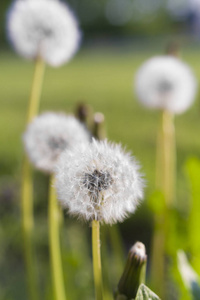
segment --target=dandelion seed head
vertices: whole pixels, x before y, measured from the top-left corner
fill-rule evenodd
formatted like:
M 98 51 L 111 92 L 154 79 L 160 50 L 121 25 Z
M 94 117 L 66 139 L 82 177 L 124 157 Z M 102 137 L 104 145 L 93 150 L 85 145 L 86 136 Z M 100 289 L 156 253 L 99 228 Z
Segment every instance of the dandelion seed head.
M 93 140 L 91 144 L 83 145 L 70 151 L 64 151 L 60 157 L 59 161 L 56 168 L 56 185 L 58 198 L 62 206 L 68 209 L 69 214 L 77 216 L 87 221 L 96 220 L 110 224 L 123 221 L 129 213 L 133 213 L 143 197 L 143 189 L 144 183 L 141 175 L 139 172 L 139 166 L 135 159 L 130 154 L 125 152 L 120 145 L 111 143 L 107 141 L 99 141 Z
M 65 149 L 70 149 L 77 146 L 82 143 L 88 143 L 90 138 L 89 134 L 83 125 L 73 116 L 67 115 L 60 113 L 56 113 L 48 112 L 42 114 L 33 120 L 33 122 L 29 124 L 23 138 L 25 149 L 31 161 L 35 167 L 41 170 L 49 173 L 53 172 L 59 156 Z
M 197 84 L 196 80 L 189 67 L 184 63 L 178 59 L 174 57 L 170 56 L 158 56 L 147 60 L 138 71 L 136 75 L 135 82 L 135 86 L 136 94 L 143 105 L 147 106 L 146 107 L 158 109 L 167 110 L 173 113 L 181 113 L 190 107 L 194 100 L 197 88 Z
M 22 56 L 28 59 L 34 59 L 39 56 L 48 64 L 52 66 L 58 66 L 71 59 L 79 47 L 81 36 L 75 17 L 65 3 L 58 0 L 17 0 L 12 3 L 7 16 L 7 31 L 9 40 L 17 52 Z

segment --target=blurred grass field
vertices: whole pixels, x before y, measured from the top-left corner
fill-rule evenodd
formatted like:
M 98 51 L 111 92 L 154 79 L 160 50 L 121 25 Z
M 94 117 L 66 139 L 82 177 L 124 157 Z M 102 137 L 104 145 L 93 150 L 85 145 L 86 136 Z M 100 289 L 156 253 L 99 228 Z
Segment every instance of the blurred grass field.
M 148 189 L 152 189 L 154 182 L 156 135 L 159 117 L 157 112 L 147 110 L 139 104 L 133 92 L 133 77 L 141 63 L 153 55 L 160 54 L 158 50 L 130 50 L 130 47 L 126 50 L 115 50 L 111 48 L 105 49 L 94 48 L 90 50 L 83 50 L 69 63 L 58 69 L 46 68 L 42 100 L 41 111 L 50 110 L 72 112 L 78 102 L 84 102 L 90 104 L 95 111 L 102 111 L 105 115 L 108 138 L 116 142 L 120 142 L 138 158 L 142 166 L 142 170 L 146 175 Z M 0 92 L 1 103 L 0 108 L 0 134 L 1 138 L 0 155 L 1 175 L 15 173 L 22 152 L 21 143 L 21 136 L 25 126 L 28 101 L 34 67 L 33 63 L 22 60 L 13 54 L 1 53 L 0 58 L 1 71 L 0 76 L 1 87 Z M 199 131 L 200 127 L 200 112 L 199 95 L 191 109 L 182 115 L 176 117 L 176 133 L 178 153 L 178 168 L 180 172 L 185 159 L 190 155 L 198 155 L 200 151 Z M 182 53 L 182 59 L 192 67 L 199 82 L 200 75 L 199 54 L 198 50 L 187 50 Z
M 143 241 L 144 236 L 150 234 L 145 216 L 149 216 L 148 209 L 144 209 L 148 198 L 154 189 L 155 171 L 156 136 L 160 113 L 148 110 L 139 104 L 133 92 L 133 79 L 135 73 L 142 62 L 154 55 L 163 53 L 160 48 L 149 49 L 127 48 L 104 48 L 94 47 L 90 49 L 84 49 L 69 63 L 58 69 L 47 67 L 42 95 L 41 111 L 58 111 L 73 112 L 78 102 L 84 102 L 91 105 L 95 111 L 99 111 L 105 114 L 108 137 L 111 141 L 119 142 L 134 154 L 140 162 L 147 182 L 145 202 L 134 216 L 123 225 L 124 240 L 132 240 L 132 243 L 139 238 Z M 4 273 L 1 272 L 0 299 L 26 299 L 24 288 L 25 276 L 23 267 L 22 246 L 20 227 L 20 207 L 19 194 L 20 172 L 22 153 L 22 146 L 21 137 L 25 127 L 27 106 L 34 68 L 33 63 L 22 60 L 15 55 L 4 51 L 0 56 L 0 80 L 1 84 L 0 95 L 0 189 L 1 212 L 0 242 L 2 246 L 0 252 L 0 266 Z M 176 117 L 176 127 L 178 179 L 177 188 L 178 200 L 183 202 L 187 195 L 187 183 L 184 175 L 183 168 L 186 159 L 191 156 L 200 156 L 200 105 L 198 94 L 196 100 L 191 109 L 184 114 Z M 91 272 L 91 266 L 87 252 L 89 247 L 86 242 L 80 243 L 82 232 L 68 220 L 67 226 L 72 227 L 72 232 L 64 230 L 63 237 L 70 234 L 72 238 L 64 239 L 63 245 L 67 250 L 63 258 L 66 264 L 71 265 L 71 274 L 75 276 L 74 285 L 77 281 L 84 288 L 85 284 L 91 283 L 91 277 L 86 274 L 87 267 Z M 42 175 L 37 172 L 36 186 L 42 185 L 36 191 L 36 230 L 40 233 L 35 237 L 39 255 L 41 284 L 42 288 L 44 284 L 44 276 L 49 277 L 46 254 L 48 249 L 46 213 L 46 199 L 42 199 L 42 204 L 39 199 L 44 198 L 47 192 L 42 186 L 45 180 Z M 182 53 L 183 60 L 190 65 L 199 81 L 200 77 L 200 66 L 199 62 L 200 54 L 199 49 L 185 49 Z M 90 299 L 91 289 L 84 292 L 80 287 L 80 291 L 71 290 L 72 299 L 79 299 L 81 294 L 83 299 Z M 49 300 L 50 290 L 44 291 L 43 298 Z M 73 256 L 69 250 L 70 246 L 76 251 Z M 77 254 L 79 248 L 84 249 L 81 254 Z M 131 223 L 134 229 L 128 229 Z M 65 280 L 70 282 L 69 277 Z

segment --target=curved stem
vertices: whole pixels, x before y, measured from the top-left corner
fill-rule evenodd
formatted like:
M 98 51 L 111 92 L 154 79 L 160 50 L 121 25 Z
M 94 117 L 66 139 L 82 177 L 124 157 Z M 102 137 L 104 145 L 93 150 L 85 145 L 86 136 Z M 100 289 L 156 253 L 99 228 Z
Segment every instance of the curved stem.
M 60 213 L 56 197 L 55 190 L 53 186 L 54 179 L 52 177 L 52 181 L 50 182 L 49 193 L 49 206 L 48 210 L 49 220 L 49 237 L 50 251 L 51 259 L 52 275 L 53 287 L 55 298 L 55 300 L 65 300 L 66 298 L 65 291 L 63 274 L 62 265 L 59 234 L 60 230 L 59 231 L 60 219 Z
M 92 246 L 93 262 L 94 282 L 95 288 L 96 300 L 102 300 L 103 298 L 103 293 L 102 274 L 101 264 L 100 245 L 100 226 L 99 221 L 93 220 L 92 223 Z
M 35 267 L 33 255 L 32 237 L 33 225 L 33 185 L 32 172 L 30 164 L 27 157 L 24 154 L 22 169 L 22 184 L 21 199 L 22 221 L 22 226 L 24 242 L 24 247 L 25 261 L 27 273 L 28 279 L 27 277 L 28 282 L 30 297 L 31 300 L 35 300 L 38 299 L 38 296 L 36 280 Z M 44 62 L 38 57 L 36 63 L 32 86 L 30 95 L 28 111 L 27 116 L 27 124 L 34 118 L 38 111 L 42 85 L 44 73 Z

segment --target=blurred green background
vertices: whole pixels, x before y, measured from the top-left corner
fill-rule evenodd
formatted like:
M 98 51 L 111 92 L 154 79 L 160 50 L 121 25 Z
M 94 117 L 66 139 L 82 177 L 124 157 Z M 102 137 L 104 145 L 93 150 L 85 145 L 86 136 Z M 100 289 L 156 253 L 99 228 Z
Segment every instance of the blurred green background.
M 152 214 L 148 204 L 148 199 L 154 190 L 155 174 L 156 136 L 159 123 L 159 113 L 145 109 L 138 102 L 134 93 L 133 82 L 135 73 L 141 64 L 147 59 L 155 55 L 165 53 L 168 43 L 176 40 L 180 45 L 182 59 L 191 66 L 199 82 L 200 75 L 200 47 L 198 39 L 197 16 L 192 8 L 186 5 L 187 1 L 131 0 L 112 0 L 108 1 L 86 0 L 69 0 L 79 19 L 84 35 L 83 44 L 78 54 L 67 65 L 54 69 L 47 66 L 42 97 L 41 111 L 47 110 L 73 112 L 79 102 L 83 102 L 91 105 L 94 111 L 104 112 L 108 137 L 113 141 L 121 143 L 137 157 L 141 164 L 141 169 L 146 180 L 146 194 L 144 202 L 138 210 L 136 214 L 120 225 L 124 247 L 126 253 L 131 245 L 137 240 L 144 242 L 150 256 L 150 243 L 152 231 Z M 25 128 L 27 106 L 34 68 L 34 64 L 19 57 L 11 49 L 6 40 L 5 33 L 5 17 L 6 11 L 11 1 L 1 1 L 0 6 L 1 25 L 0 32 L 0 197 L 0 299 L 27 299 L 26 280 L 23 257 L 23 245 L 20 220 L 20 186 L 21 164 L 23 151 L 22 144 L 22 134 Z M 66 216 L 62 233 L 63 263 L 65 271 L 67 290 L 73 299 L 94 299 L 93 286 L 90 243 L 90 229 L 87 224 L 82 224 Z M 187 157 L 200 155 L 200 115 L 199 94 L 194 104 L 185 114 L 176 117 L 177 163 L 178 173 L 177 191 L 178 201 L 187 212 L 188 190 L 188 184 L 183 171 L 183 167 Z M 35 236 L 38 278 L 43 299 L 51 299 L 51 285 L 50 280 L 47 223 L 47 201 L 48 177 L 36 171 L 35 176 Z M 109 281 L 113 289 L 122 272 L 118 266 L 108 244 L 110 270 Z

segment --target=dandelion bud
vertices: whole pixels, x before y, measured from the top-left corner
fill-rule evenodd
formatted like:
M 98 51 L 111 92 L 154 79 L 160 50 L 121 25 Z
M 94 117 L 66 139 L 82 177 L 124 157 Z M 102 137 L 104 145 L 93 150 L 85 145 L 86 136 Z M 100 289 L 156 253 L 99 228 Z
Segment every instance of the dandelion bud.
M 17 52 L 24 57 L 30 59 L 34 59 L 39 56 L 48 64 L 52 66 L 58 66 L 69 60 L 75 53 L 79 46 L 81 33 L 79 31 L 76 19 L 64 2 L 57 0 L 16 0 L 12 4 L 7 17 L 7 31 L 9 40 Z
M 85 144 L 73 149 L 73 151 L 64 151 L 60 157 L 56 170 L 56 185 L 58 198 L 62 206 L 67 209 L 71 215 L 75 215 L 85 220 L 90 221 L 96 220 L 110 224 L 122 221 L 129 213 L 134 212 L 143 196 L 143 179 L 139 172 L 139 167 L 136 161 L 130 154 L 123 151 L 120 145 L 116 145 L 105 141 L 94 141 L 90 144 Z
M 106 138 L 105 126 L 104 121 L 105 123 L 105 118 L 103 114 L 99 112 L 98 112 L 94 114 L 94 126 L 93 133 L 94 137 L 100 140 L 102 140 Z
M 90 116 L 91 118 L 92 111 L 91 107 L 87 104 L 83 103 L 79 103 L 77 106 L 75 114 L 77 118 L 82 123 L 86 125 L 88 125 L 89 120 L 90 122 Z
M 140 242 L 136 242 L 132 248 L 130 250 L 128 254 L 128 258 L 126 263 L 124 271 L 118 284 L 117 298 L 115 299 L 122 299 L 119 297 L 125 296 L 127 300 L 134 299 L 136 296 L 138 289 L 140 285 L 144 280 L 145 274 L 145 268 L 147 259 L 146 252 L 144 244 Z
M 136 94 L 143 105 L 150 108 L 165 110 L 169 111 L 173 113 L 181 113 L 188 109 L 193 102 L 196 93 L 197 85 L 196 79 L 188 66 L 177 58 L 170 56 L 160 56 L 152 58 L 145 62 L 139 70 L 136 75 L 135 84 Z

